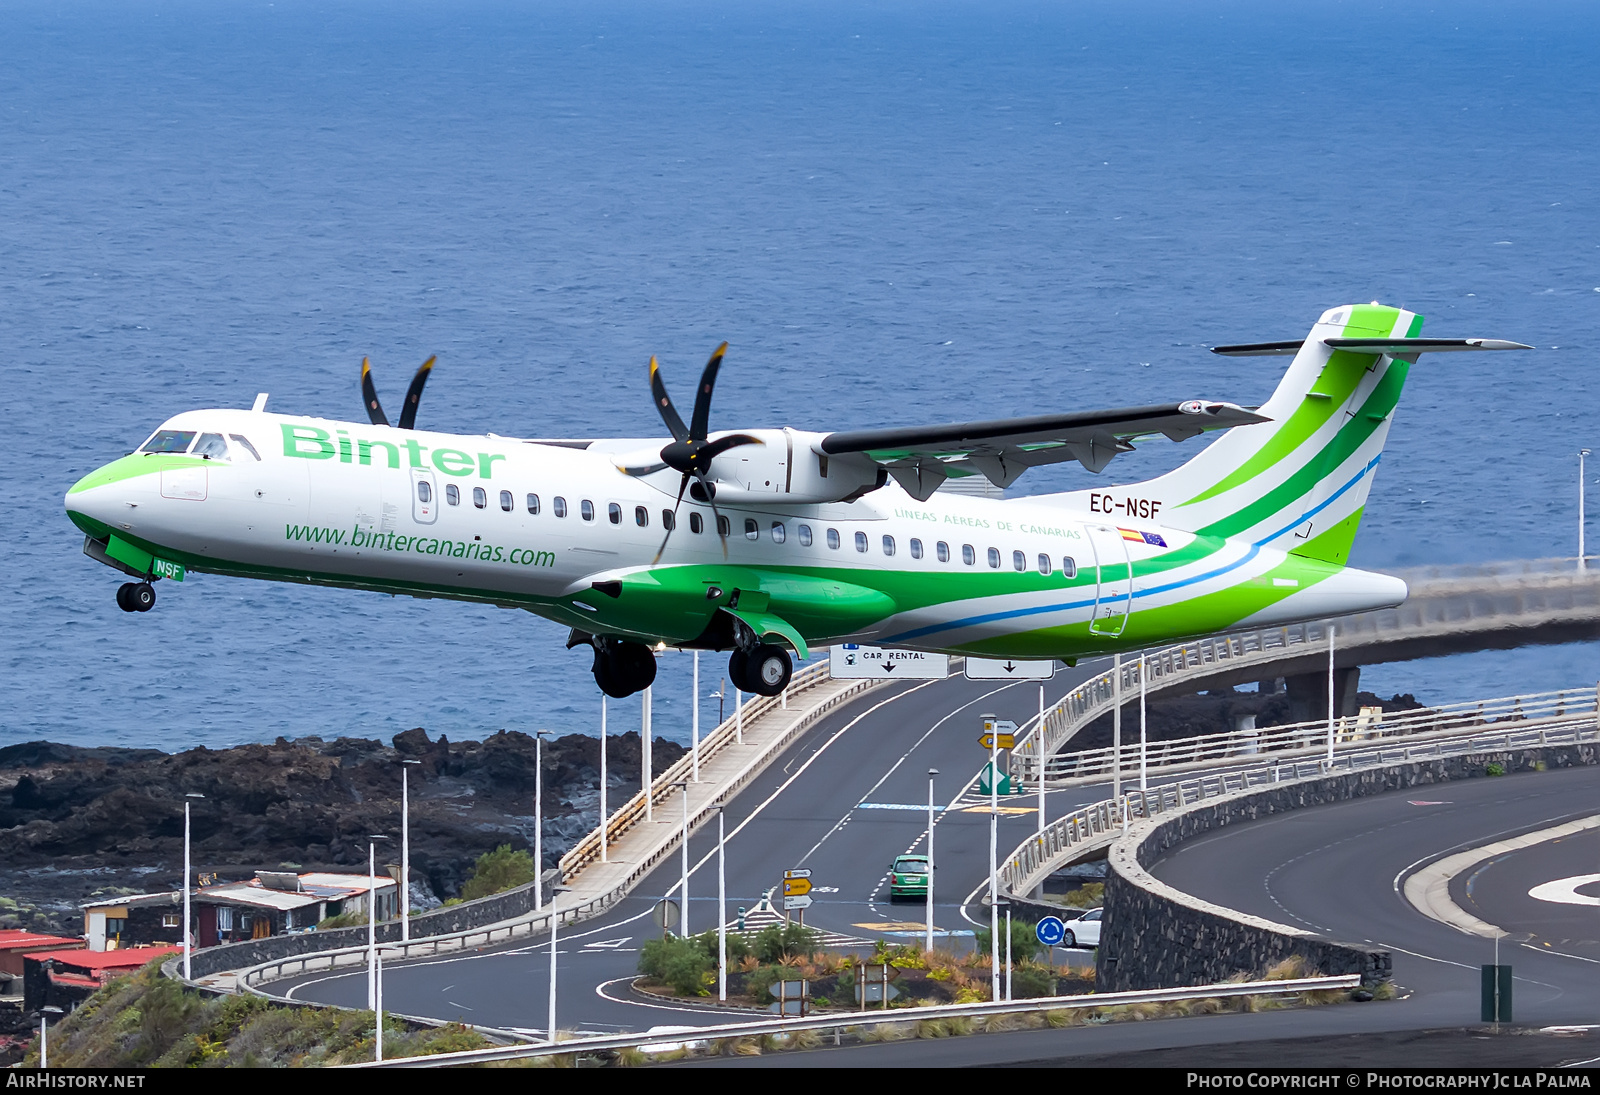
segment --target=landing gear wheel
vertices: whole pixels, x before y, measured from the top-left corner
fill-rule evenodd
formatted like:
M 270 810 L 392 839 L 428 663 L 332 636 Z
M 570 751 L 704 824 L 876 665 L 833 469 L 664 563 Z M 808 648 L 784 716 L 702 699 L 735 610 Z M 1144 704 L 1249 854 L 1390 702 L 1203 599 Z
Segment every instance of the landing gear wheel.
M 156 599 L 153 587 L 148 581 L 134 584 L 128 599 L 137 612 L 148 612 L 153 608 Z
M 737 651 L 730 657 L 729 668 L 730 679 L 742 690 L 765 696 L 778 696 L 788 684 L 792 675 L 792 663 L 786 650 L 781 647 L 763 644 L 749 652 Z
M 643 644 L 603 638 L 596 647 L 592 671 L 597 685 L 604 694 L 613 698 L 624 698 L 648 688 L 656 677 L 657 663 L 653 652 Z
M 116 602 L 119 608 L 126 612 L 134 612 L 138 610 L 132 599 L 133 592 L 137 586 L 132 582 L 121 585 L 116 591 Z

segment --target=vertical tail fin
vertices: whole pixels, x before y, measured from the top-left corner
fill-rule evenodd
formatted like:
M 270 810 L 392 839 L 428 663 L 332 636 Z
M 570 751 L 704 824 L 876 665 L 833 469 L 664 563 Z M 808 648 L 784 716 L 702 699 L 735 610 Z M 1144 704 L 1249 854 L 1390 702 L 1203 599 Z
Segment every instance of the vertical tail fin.
M 1328 310 L 1315 324 L 1269 401 L 1259 411 L 1272 421 L 1234 428 L 1180 468 L 1139 486 L 1162 500 L 1161 521 L 1167 525 L 1209 535 L 1242 538 L 1307 557 L 1344 565 L 1347 559 L 1410 363 L 1405 357 L 1332 348 L 1323 343 L 1327 338 L 1405 338 L 1419 335 L 1423 317 L 1399 309 L 1375 305 L 1347 305 Z

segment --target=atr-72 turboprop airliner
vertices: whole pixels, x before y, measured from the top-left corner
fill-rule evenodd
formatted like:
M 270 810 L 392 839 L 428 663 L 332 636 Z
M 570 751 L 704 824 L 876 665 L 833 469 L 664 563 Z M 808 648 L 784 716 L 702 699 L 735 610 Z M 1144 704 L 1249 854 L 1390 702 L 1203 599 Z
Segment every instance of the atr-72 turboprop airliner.
M 725 346 L 705 366 L 687 425 L 674 407 L 653 358 L 649 385 L 672 439 L 537 440 L 432 433 L 412 428 L 431 358 L 413 379 L 398 426 L 388 424 L 363 361 L 362 388 L 368 424 L 267 413 L 263 394 L 251 410 L 192 410 L 168 419 L 137 451 L 84 476 L 64 500 L 91 557 L 135 578 L 116 594 L 123 610 L 149 611 L 155 582 L 194 571 L 522 607 L 572 628 L 568 646 L 592 646 L 595 681 L 610 696 L 626 696 L 651 684 L 662 646 L 730 651 L 729 678 L 744 691 L 777 695 L 810 645 L 855 640 L 924 651 L 1056 660 L 1167 643 L 1187 637 L 1393 606 L 1407 596 L 1401 580 L 1344 566 L 1408 370 L 1421 352 L 1529 348 L 1500 340 L 1420 338 L 1421 316 L 1376 304 L 1330 308 L 1302 341 L 1216 347 L 1224 355 L 1294 355 L 1275 393 L 1259 410 L 1208 400 L 927 427 L 816 433 L 786 428 L 711 432 L 708 413 Z M 1221 428 L 1229 431 L 1175 471 L 1141 483 L 1008 500 L 937 490 L 948 478 L 979 475 L 1004 488 L 1030 467 L 1074 459 L 1096 474 L 1138 438 L 1162 434 L 1176 441 Z

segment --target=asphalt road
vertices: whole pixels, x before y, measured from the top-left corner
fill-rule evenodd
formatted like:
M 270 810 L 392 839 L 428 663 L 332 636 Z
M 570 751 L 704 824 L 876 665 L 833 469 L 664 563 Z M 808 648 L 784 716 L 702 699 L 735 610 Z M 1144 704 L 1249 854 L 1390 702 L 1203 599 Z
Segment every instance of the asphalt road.
M 954 676 L 943 681 L 907 682 L 871 692 L 824 718 L 730 803 L 726 813 L 729 920 L 739 906 L 752 910 L 789 868 L 811 868 L 816 901 L 806 917 L 809 925 L 850 938 L 907 938 L 924 922 L 923 906 L 888 903 L 887 868 L 896 855 L 925 848 L 928 768 L 936 768 L 936 928 L 942 933 L 967 933 L 973 927 L 960 903 L 987 879 L 989 816 L 968 792 L 988 756 L 977 742 L 983 713 L 1021 723 L 1038 712 L 1038 682 L 977 682 Z M 675 855 L 648 876 L 628 900 L 558 937 L 558 1024 L 562 1029 L 603 1032 L 728 1021 L 714 1008 L 640 1003 L 625 991 L 636 970 L 639 943 L 656 933 L 649 910 L 680 881 L 680 862 Z M 548 1021 L 548 936 L 546 941 L 395 965 L 385 972 L 385 1006 L 399 1012 L 511 1029 L 543 1031 Z M 690 932 L 716 926 L 715 824 L 691 837 Z M 300 999 L 364 1007 L 365 972 L 280 981 L 278 989 Z M 1006 802 L 998 845 L 1002 856 L 1036 828 L 1035 797 L 1030 795 Z M 1077 788 L 1049 795 L 1050 817 L 1105 795 L 1102 788 Z M 1047 683 L 1047 701 L 1053 703 L 1098 667 L 1087 662 Z M 942 937 L 945 946 L 971 946 L 965 934 Z

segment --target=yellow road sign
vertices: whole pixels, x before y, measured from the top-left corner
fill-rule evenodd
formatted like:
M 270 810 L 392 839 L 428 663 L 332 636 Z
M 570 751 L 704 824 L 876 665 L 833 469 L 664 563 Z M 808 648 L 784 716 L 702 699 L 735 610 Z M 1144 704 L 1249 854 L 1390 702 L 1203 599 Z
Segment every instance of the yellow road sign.
M 784 897 L 802 896 L 808 894 L 812 888 L 811 880 L 804 878 L 784 880 L 782 893 Z
M 1013 749 L 1015 744 L 1015 735 L 1010 733 L 1002 733 L 998 735 L 998 742 L 996 746 L 995 739 L 996 735 L 985 733 L 978 740 L 980 745 L 987 750 L 995 748 L 1004 749 Z

